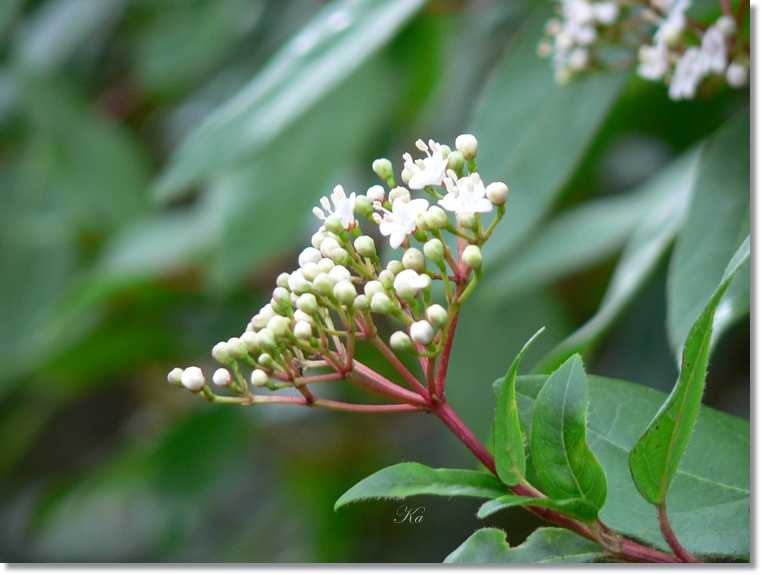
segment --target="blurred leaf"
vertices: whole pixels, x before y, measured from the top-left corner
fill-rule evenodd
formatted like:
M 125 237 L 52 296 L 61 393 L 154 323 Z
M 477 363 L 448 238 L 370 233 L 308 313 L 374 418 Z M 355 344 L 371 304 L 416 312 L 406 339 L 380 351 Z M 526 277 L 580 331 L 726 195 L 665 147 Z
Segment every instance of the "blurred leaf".
M 671 261 L 667 287 L 668 307 L 668 333 L 671 346 L 678 359 L 689 330 L 716 288 L 728 261 L 743 239 L 750 208 L 750 115 L 746 112 L 729 121 L 705 143 L 699 158 L 689 206 Z M 733 320 L 744 315 L 747 309 L 743 304 L 734 306 L 732 301 L 725 301 L 720 319 L 722 328 L 728 327 Z M 714 333 L 715 342 L 722 333 Z M 743 296 L 737 291 L 735 299 Z
M 494 498 L 507 494 L 507 488 L 492 474 L 483 472 L 457 469 L 434 469 L 418 463 L 401 463 L 386 468 L 371 475 L 352 487 L 336 501 L 333 509 L 337 509 L 349 503 L 373 498 L 400 499 L 413 495 L 426 494 L 448 496 L 466 496 L 486 498 Z
M 748 422 L 702 405 L 691 440 L 686 450 L 669 494 L 670 520 L 677 537 L 685 547 L 700 555 L 748 558 L 750 543 L 750 427 Z M 587 428 L 588 441 L 605 471 L 609 488 L 606 503 L 600 512 L 600 518 L 613 529 L 664 549 L 668 548 L 661 535 L 654 508 L 641 497 L 632 480 L 627 463 L 629 451 L 647 427 L 665 400 L 666 394 L 641 385 L 590 375 L 588 379 L 589 409 Z M 517 378 L 517 400 L 522 424 L 528 433 L 532 433 L 532 415 L 535 400 L 548 376 L 527 376 Z
M 356 69 L 395 34 L 423 4 L 425 0 L 356 0 L 352 2 L 336 1 L 327 7 L 307 26 L 272 58 L 265 68 L 237 95 L 207 118 L 185 141 L 156 185 L 156 197 L 161 201 L 168 201 L 182 194 L 186 186 L 261 151 L 278 135 Z
M 0 42 L 4 42 L 8 31 L 16 20 L 22 6 L 24 0 L 6 0 L 0 3 Z
M 555 83 L 549 62 L 537 56 L 536 49 L 544 24 L 552 14 L 551 7 L 543 4 L 528 18 L 516 41 L 497 68 L 497 74 L 487 89 L 477 110 L 471 130 L 479 140 L 478 168 L 487 181 L 502 180 L 510 187 L 505 220 L 496 230 L 485 251 L 488 260 L 504 255 L 533 228 L 551 206 L 583 157 L 624 84 L 625 74 L 592 74 L 563 86 Z
M 629 465 L 633 479 L 643 497 L 655 505 L 664 502 L 689 440 L 697 418 L 703 394 L 715 311 L 722 297 L 741 266 L 748 262 L 750 251 L 750 239 L 748 236 L 728 265 L 723 277 L 705 308 L 693 325 L 687 337 L 682 355 L 681 372 L 674 389 L 649 426 L 630 452 Z
M 494 528 L 485 528 L 477 531 L 445 559 L 446 563 L 588 563 L 604 557 L 604 551 L 600 546 L 568 530 L 559 528 L 542 528 L 533 532 L 522 545 L 512 548 L 506 541 L 506 534 L 502 530 Z
M 558 500 L 543 498 L 537 498 L 518 496 L 511 494 L 502 496 L 484 503 L 480 508 L 477 515 L 480 518 L 484 518 L 499 511 L 504 509 L 521 505 L 524 506 L 540 506 L 549 509 L 559 511 L 571 517 L 585 521 L 593 521 L 597 518 L 598 510 L 592 502 L 586 499 L 579 498 Z
M 47 0 L 32 15 L 24 20 L 16 43 L 14 55 L 25 71 L 30 71 L 36 74 L 47 74 L 59 67 L 84 47 L 94 34 L 110 23 L 115 22 L 125 4 L 125 0 Z
M 574 353 L 583 352 L 588 346 L 609 329 L 619 314 L 629 303 L 657 266 L 660 259 L 671 243 L 683 220 L 684 214 L 694 177 L 698 154 L 697 149 L 684 154 L 672 162 L 649 181 L 648 187 L 661 192 L 663 197 L 646 215 L 632 233 L 618 262 L 597 313 L 581 327 L 557 346 L 533 371 L 542 373 L 552 371 Z
M 548 378 L 536 399 L 533 415 L 531 440 L 532 457 L 546 494 L 553 499 L 584 499 L 600 510 L 606 500 L 607 490 L 606 475 L 586 441 L 586 429 L 588 410 L 587 378 L 580 357 L 576 355 L 567 361 Z
M 541 328 L 524 346 L 511 365 L 499 389 L 493 427 L 493 451 L 497 473 L 501 480 L 508 485 L 515 485 L 519 483 L 519 478 L 525 474 L 526 460 L 524 448 L 524 438 L 518 417 L 515 394 L 515 381 L 520 362 L 530 345 L 545 329 Z

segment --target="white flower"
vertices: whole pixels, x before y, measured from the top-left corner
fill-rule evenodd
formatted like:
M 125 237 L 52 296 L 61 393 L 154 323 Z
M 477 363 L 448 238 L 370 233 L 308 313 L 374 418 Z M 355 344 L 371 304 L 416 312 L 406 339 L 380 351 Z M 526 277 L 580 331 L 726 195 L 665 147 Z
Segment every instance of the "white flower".
M 224 387 L 230 386 L 232 381 L 232 377 L 230 373 L 227 369 L 223 368 L 219 368 L 214 372 L 213 377 L 213 381 L 216 385 Z
M 638 74 L 642 77 L 649 80 L 659 80 L 665 75 L 669 68 L 668 55 L 666 44 L 662 42 L 653 46 L 647 45 L 641 46 L 638 53 L 640 64 L 637 69 Z
M 478 173 L 474 173 L 470 175 L 460 179 L 455 184 L 452 178 L 448 177 L 445 182 L 448 192 L 438 203 L 446 210 L 458 214 L 464 214 L 487 213 L 493 210 L 493 204 L 486 197 L 486 192 L 485 187 Z
M 181 376 L 181 383 L 183 386 L 191 391 L 197 392 L 202 390 L 206 384 L 205 378 L 200 368 L 193 366 L 185 369 Z
M 342 186 L 338 184 L 334 189 L 329 199 L 324 196 L 320 200 L 323 210 L 317 207 L 313 208 L 313 212 L 320 220 L 325 220 L 327 216 L 325 215 L 324 210 L 331 216 L 337 217 L 341 222 L 344 228 L 348 230 L 355 225 L 355 219 L 354 215 L 356 195 L 353 191 L 348 197 Z M 331 209 L 331 202 L 333 203 L 334 209 Z
M 410 188 L 414 190 L 419 190 L 428 185 L 441 185 L 444 178 L 448 162 L 444 155 L 440 144 L 433 140 L 429 140 L 428 147 L 420 138 L 415 144 L 421 151 L 425 151 L 427 155 L 425 158 L 414 161 L 409 153 L 403 154 L 403 159 L 405 160 L 404 167 L 409 171 L 411 175 L 407 183 Z
M 397 249 L 405 240 L 407 236 L 415 231 L 416 225 L 416 216 L 420 213 L 425 212 L 429 206 L 427 199 L 417 199 L 406 202 L 400 198 L 396 198 L 393 203 L 391 212 L 377 204 L 375 209 L 380 209 L 384 214 L 379 226 L 379 230 L 383 236 L 389 236 L 391 248 Z
M 654 39 L 657 44 L 663 42 L 671 44 L 678 40 L 686 25 L 685 11 L 690 7 L 691 0 L 679 0 L 674 5 L 670 7 L 667 18 L 663 20 L 655 34 Z
M 692 47 L 687 49 L 676 65 L 675 72 L 672 78 L 669 90 L 669 97 L 673 100 L 688 99 L 692 99 L 695 95 L 697 87 L 706 74 L 708 68 L 705 54 L 697 47 Z
M 414 322 L 410 327 L 410 338 L 415 342 L 422 345 L 428 345 L 433 339 L 435 332 L 431 324 L 425 320 Z
M 603 24 L 611 24 L 615 21 L 619 14 L 619 6 L 614 2 L 597 2 L 592 5 L 593 13 L 597 21 Z
M 720 30 L 716 26 L 712 26 L 706 30 L 703 37 L 701 47 L 701 51 L 705 58 L 705 62 L 708 71 L 712 71 L 718 73 L 724 73 L 727 66 L 727 50 L 726 39 Z
M 414 270 L 410 269 L 406 269 L 396 275 L 394 281 L 394 289 L 396 294 L 401 296 L 401 292 L 412 291 L 416 294 L 423 289 L 427 289 L 431 284 L 431 280 L 429 276 L 425 274 L 419 274 Z
M 746 67 L 739 63 L 734 62 L 729 65 L 727 70 L 726 77 L 728 83 L 731 87 L 738 88 L 744 86 L 748 81 L 748 71 Z
M 367 198 L 371 201 L 371 203 L 378 201 L 382 203 L 385 197 L 385 192 L 384 188 L 380 185 L 373 185 L 367 190 L 366 194 Z

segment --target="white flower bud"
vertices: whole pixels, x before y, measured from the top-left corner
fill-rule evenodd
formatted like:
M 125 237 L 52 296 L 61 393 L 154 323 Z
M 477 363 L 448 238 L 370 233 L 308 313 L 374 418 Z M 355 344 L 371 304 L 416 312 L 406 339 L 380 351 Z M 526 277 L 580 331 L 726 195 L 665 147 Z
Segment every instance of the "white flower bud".
M 406 184 L 408 184 L 410 179 L 412 178 L 413 174 L 409 169 L 410 168 L 404 167 L 401 173 L 401 177 L 402 181 Z
M 420 231 L 430 231 L 431 228 L 429 227 L 425 216 L 425 212 L 420 212 L 416 214 L 414 219 L 416 228 L 416 238 Z
M 375 280 L 371 280 L 365 284 L 364 291 L 365 295 L 369 298 L 371 298 L 377 293 L 385 293 L 386 291 L 384 287 L 380 282 Z
M 359 294 L 355 299 L 354 304 L 355 308 L 361 311 L 370 311 L 370 300 L 368 296 L 363 294 Z
M 307 262 L 301 269 L 303 278 L 309 282 L 313 281 L 320 272 L 318 264 L 313 262 Z
M 182 386 L 182 377 L 184 370 L 181 368 L 177 367 L 173 369 L 168 373 L 167 379 L 169 383 L 178 386 Z
M 411 199 L 411 195 L 409 190 L 404 187 L 399 186 L 392 189 L 389 194 L 389 200 L 392 204 L 396 198 L 401 198 L 405 202 L 409 202 Z
M 431 280 L 427 274 L 419 274 L 414 270 L 405 270 L 396 275 L 393 283 L 395 292 L 401 298 L 409 300 L 416 296 L 419 290 L 424 290 L 429 288 L 431 284 Z
M 334 296 L 344 305 L 352 305 L 357 295 L 356 289 L 350 280 L 342 280 L 337 283 L 334 288 Z
M 412 324 L 410 327 L 410 337 L 413 342 L 423 345 L 428 345 L 433 339 L 435 332 L 431 324 L 427 320 L 422 320 Z
M 319 231 L 314 234 L 311 239 L 311 243 L 313 247 L 319 250 L 323 240 L 327 237 L 327 233 L 323 231 Z
M 278 315 L 274 310 L 271 304 L 267 303 L 260 311 L 258 315 L 259 315 L 267 321 L 276 315 Z
M 312 294 L 302 294 L 298 299 L 296 304 L 299 310 L 309 315 L 310 316 L 318 312 L 318 303 L 316 297 Z
M 189 390 L 195 392 L 201 391 L 205 387 L 206 383 L 204 375 L 200 368 L 193 366 L 185 369 L 182 374 L 181 379 L 182 385 Z
M 371 299 L 370 305 L 372 312 L 383 314 L 390 314 L 396 309 L 390 298 L 384 293 L 375 293 Z
M 282 338 L 286 337 L 291 331 L 291 321 L 287 318 L 280 316 L 275 316 L 268 322 L 267 329 L 270 330 L 275 337 Z
M 322 242 L 320 246 L 320 251 L 325 258 L 331 258 L 332 251 L 341 247 L 338 241 L 330 237 L 326 237 Z
M 223 368 L 219 368 L 214 372 L 213 377 L 213 382 L 217 385 L 223 387 L 229 387 L 232 382 L 232 377 L 230 373 L 227 369 Z
M 447 319 L 447 312 L 440 304 L 433 304 L 426 309 L 426 319 L 435 329 L 442 329 L 446 325 Z
M 230 353 L 228 352 L 227 343 L 225 342 L 218 342 L 212 349 L 212 355 L 214 359 L 220 363 L 227 364 L 230 360 Z
M 343 248 L 337 248 L 331 253 L 331 257 L 336 264 L 344 266 L 348 265 L 350 261 L 349 253 Z
M 380 158 L 375 160 L 372 164 L 372 169 L 382 180 L 386 180 L 393 176 L 393 167 L 391 161 L 385 158 Z
M 366 196 L 360 195 L 356 197 L 355 204 L 355 213 L 369 219 L 373 217 L 373 202 Z
M 420 273 L 426 268 L 426 264 L 424 254 L 416 248 L 410 248 L 405 251 L 402 261 L 403 265 L 406 269 L 411 269 Z
M 250 331 L 246 331 L 240 338 L 240 340 L 244 345 L 246 349 L 249 354 L 254 355 L 259 351 L 256 341 L 256 334 Z
M 468 245 L 463 252 L 462 258 L 468 267 L 472 269 L 480 269 L 482 265 L 483 261 L 481 250 L 478 246 L 472 245 Z
M 426 256 L 431 260 L 436 263 L 441 263 L 444 259 L 444 247 L 442 243 L 439 239 L 434 238 L 430 240 L 424 244 L 424 252 Z
M 475 214 L 464 212 L 456 214 L 456 222 L 458 226 L 472 231 L 475 231 L 479 228 L 474 215 Z
M 392 290 L 393 286 L 395 275 L 394 273 L 388 270 L 384 270 L 379 273 L 378 280 L 386 290 Z
M 289 274 L 284 272 L 284 273 L 279 274 L 279 275 L 276 281 L 276 285 L 279 287 L 288 288 L 288 282 Z
M 539 57 L 544 58 L 549 58 L 553 53 L 553 45 L 548 39 L 543 39 L 538 43 L 536 52 Z
M 407 334 L 401 331 L 397 331 L 392 334 L 390 338 L 390 345 L 394 350 L 399 351 L 413 351 L 414 347 L 410 338 Z
M 486 197 L 495 205 L 501 205 L 505 204 L 509 190 L 507 185 L 502 182 L 492 182 L 486 188 Z
M 300 254 L 298 259 L 300 267 L 304 267 L 307 262 L 316 263 L 320 260 L 322 256 L 320 251 L 313 247 L 307 247 Z
M 733 62 L 728 67 L 726 74 L 726 78 L 728 83 L 731 87 L 738 88 L 745 86 L 748 81 L 748 71 L 746 67 L 739 63 Z
M 292 273 L 289 278 L 289 287 L 291 288 L 292 292 L 298 295 L 311 291 L 311 286 L 309 282 L 304 277 L 302 273 L 301 268 Z
M 477 139 L 471 134 L 462 134 L 456 138 L 455 144 L 458 151 L 462 153 L 465 159 L 473 159 L 477 156 L 478 143 Z
M 727 15 L 723 15 L 716 21 L 715 26 L 727 39 L 735 35 L 738 29 L 737 23 L 735 19 L 731 16 Z
M 405 266 L 398 260 L 390 260 L 387 265 L 386 269 L 395 275 L 399 273 L 405 269 Z
M 257 362 L 258 363 L 266 368 L 270 369 L 274 362 L 272 356 L 267 353 L 263 353 L 258 357 Z
M 580 71 L 584 70 L 587 66 L 590 59 L 590 55 L 588 50 L 584 48 L 576 48 L 570 53 L 568 61 L 569 66 L 572 70 L 576 71 Z
M 247 350 L 245 345 L 239 338 L 235 337 L 231 337 L 227 342 L 227 348 L 229 356 L 234 359 L 239 360 L 243 359 L 247 354 Z
M 302 321 L 298 321 L 294 327 L 294 334 L 298 339 L 305 340 L 309 341 L 312 336 L 312 327 L 309 322 Z
M 324 296 L 328 296 L 332 295 L 334 286 L 337 282 L 332 279 L 330 275 L 325 273 L 320 273 L 315 279 L 313 283 L 315 291 L 319 294 Z
M 354 240 L 354 246 L 356 250 L 361 256 L 368 257 L 372 257 L 376 255 L 376 249 L 374 239 L 368 236 L 361 236 Z
M 328 277 L 332 279 L 336 283 L 346 280 L 350 280 L 351 276 L 349 270 L 345 267 L 341 265 L 337 265 L 328 273 Z
M 251 378 L 251 382 L 253 386 L 258 387 L 264 387 L 268 385 L 269 381 L 269 377 L 266 372 L 260 369 L 256 369 L 252 371 Z
M 448 215 L 443 209 L 438 206 L 430 206 L 425 213 L 426 222 L 429 228 L 438 230 L 439 229 L 444 229 L 450 222 Z
M 311 325 L 315 326 L 316 322 L 312 316 L 299 309 L 294 312 L 294 321 L 297 322 L 301 321 L 305 321 Z
M 273 291 L 271 304 L 274 310 L 278 305 L 281 309 L 286 310 L 290 307 L 291 301 L 291 294 L 286 288 L 278 287 L 273 290 Z
M 335 268 L 335 262 L 329 258 L 323 258 L 317 263 L 317 267 L 320 273 L 329 273 L 331 269 Z M 315 281 L 314 280 L 309 281 Z
M 270 319 L 260 314 L 256 314 L 254 317 L 253 315 L 250 325 L 254 328 L 253 331 L 257 331 L 262 328 L 266 327 L 267 322 Z
M 271 330 L 266 327 L 255 334 L 255 341 L 258 348 L 269 351 L 274 351 L 277 347 L 275 336 Z
M 463 154 L 459 151 L 451 152 L 447 158 L 448 162 L 448 168 L 457 172 L 460 172 L 465 164 L 465 159 Z
M 563 28 L 563 23 L 557 18 L 552 18 L 547 21 L 544 27 L 544 32 L 549 36 L 555 36 L 561 32 Z
M 327 230 L 335 234 L 341 234 L 344 230 L 344 226 L 341 220 L 334 216 L 328 216 L 324 221 L 324 225 Z
M 383 203 L 386 194 L 383 186 L 379 185 L 373 185 L 367 190 L 366 195 L 367 199 L 372 203 L 379 202 Z

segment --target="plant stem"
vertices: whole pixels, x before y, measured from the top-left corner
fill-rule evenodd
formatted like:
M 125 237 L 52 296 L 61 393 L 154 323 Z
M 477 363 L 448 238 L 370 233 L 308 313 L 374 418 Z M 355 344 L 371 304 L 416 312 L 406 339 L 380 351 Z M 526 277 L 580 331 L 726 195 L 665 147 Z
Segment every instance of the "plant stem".
M 369 339 L 373 345 L 380 351 L 389 362 L 418 393 L 426 398 L 427 396 L 427 390 L 407 368 L 377 334 Z
M 420 395 L 410 391 L 395 384 L 361 363 L 355 360 L 353 364 L 353 371 L 346 374 L 347 380 L 361 387 L 379 395 L 419 407 L 427 407 L 427 401 Z
M 687 563 L 700 563 L 700 561 L 682 546 L 673 531 L 667 515 L 666 506 L 666 502 L 663 501 L 657 505 L 657 511 L 660 528 L 665 539 L 678 558 Z

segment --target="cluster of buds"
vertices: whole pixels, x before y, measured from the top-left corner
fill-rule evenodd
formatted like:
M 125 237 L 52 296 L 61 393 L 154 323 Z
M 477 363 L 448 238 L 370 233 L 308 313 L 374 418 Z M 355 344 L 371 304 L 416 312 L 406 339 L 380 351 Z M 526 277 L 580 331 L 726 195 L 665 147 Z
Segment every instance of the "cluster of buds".
M 558 17 L 548 21 L 545 27 L 546 36 L 537 47 L 541 57 L 551 57 L 558 83 L 568 82 L 575 74 L 608 67 L 603 57 L 603 47 L 608 46 L 624 46 L 637 52 L 638 74 L 645 79 L 664 82 L 669 88 L 669 97 L 674 100 L 691 99 L 695 97 L 699 85 L 709 77 L 722 78 L 730 87 L 740 88 L 748 83 L 750 45 L 739 36 L 739 29 L 747 16 L 748 0 L 742 0 L 734 14 L 729 0 L 718 0 L 722 13 L 710 26 L 687 16 L 692 0 L 614 0 L 605 2 L 589 0 L 559 0 Z
M 365 194 L 347 194 L 340 185 L 312 211 L 323 223 L 312 237 L 312 245 L 300 252 L 298 269 L 279 275 L 271 300 L 254 315 L 241 335 L 215 345 L 211 354 L 222 366 L 211 378 L 216 386 L 229 389 L 233 394 L 219 395 L 211 389 L 199 367 L 174 368 L 167 379 L 215 402 L 250 405 L 257 403 L 293 403 L 350 411 L 399 411 L 434 408 L 444 399 L 444 381 L 459 310 L 482 276 L 482 249 L 505 212 L 508 187 L 500 181 L 485 185 L 476 169 L 477 139 L 468 133 L 457 137 L 454 150 L 431 140 L 416 142 L 416 147 L 427 156 L 417 160 L 405 153 L 401 177 L 407 188 L 396 184 L 392 164 L 387 158 L 373 161 L 373 170 L 387 185 L 372 185 Z M 309 387 L 312 383 L 344 380 L 391 400 L 394 404 L 350 404 L 316 397 Z M 354 357 L 359 340 L 371 342 L 385 357 L 408 385 L 397 385 L 364 365 Z M 376 238 L 387 238 L 392 249 L 402 248 L 402 257 L 382 264 L 374 238 L 362 232 L 359 219 L 377 228 Z M 419 380 L 400 360 L 396 353 L 409 353 L 420 359 L 423 375 Z M 376 324 L 382 316 L 401 326 L 386 340 L 382 338 Z M 302 395 L 255 393 L 252 388 L 275 390 L 292 387 Z M 482 222 L 482 216 L 496 211 L 489 226 Z M 442 292 L 432 292 L 435 282 L 441 282 Z M 413 191 L 430 197 L 414 198 Z M 451 248 L 444 235 L 453 239 Z

